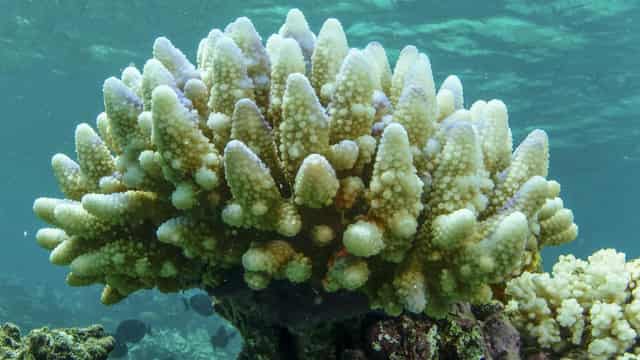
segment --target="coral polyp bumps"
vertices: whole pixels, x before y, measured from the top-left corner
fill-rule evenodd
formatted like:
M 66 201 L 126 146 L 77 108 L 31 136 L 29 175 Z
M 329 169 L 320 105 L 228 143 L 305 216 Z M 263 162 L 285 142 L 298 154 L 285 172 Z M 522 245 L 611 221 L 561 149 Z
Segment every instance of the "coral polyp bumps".
M 165 292 L 194 287 L 216 287 L 229 273 L 242 267 L 247 285 L 256 290 L 265 289 L 273 279 L 303 284 L 327 291 L 361 291 L 369 297 L 371 306 L 395 315 L 402 311 L 439 313 L 456 301 L 488 302 L 494 289 L 513 276 L 538 265 L 540 247 L 572 241 L 578 232 L 571 211 L 563 207 L 559 183 L 545 179 L 548 167 L 548 138 L 543 130 L 532 131 L 513 152 L 506 106 L 500 100 L 480 101 L 465 109 L 461 81 L 450 75 L 436 92 L 429 57 L 411 45 L 402 50 L 392 73 L 383 47 L 374 41 L 362 49 L 350 49 L 339 21 L 327 19 L 316 38 L 299 10 L 291 10 L 283 27 L 264 44 L 248 18 L 239 18 L 222 30 L 214 29 L 199 44 L 195 67 L 167 38 L 158 38 L 142 71 L 129 65 L 119 78 L 108 78 L 103 86 L 105 111 L 97 116 L 96 129 L 81 123 L 75 133 L 77 162 L 60 153 L 52 158 L 52 168 L 66 199 L 38 198 L 34 205 L 35 214 L 55 227 L 39 230 L 36 241 L 51 252 L 50 262 L 71 267 L 66 282 L 73 287 L 104 283 L 102 303 L 114 304 L 136 290 L 156 287 Z

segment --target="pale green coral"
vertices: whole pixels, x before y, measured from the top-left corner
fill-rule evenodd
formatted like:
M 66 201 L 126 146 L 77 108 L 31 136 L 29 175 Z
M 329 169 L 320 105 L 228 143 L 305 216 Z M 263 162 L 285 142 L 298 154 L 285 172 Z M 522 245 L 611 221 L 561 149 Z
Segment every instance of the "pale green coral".
M 200 77 L 193 64 L 191 64 L 184 54 L 177 48 L 165 37 L 160 37 L 155 40 L 153 47 L 153 56 L 163 64 L 168 71 L 172 74 L 177 86 L 184 89 L 186 84 L 190 79 L 196 79 Z
M 279 127 L 280 133 L 280 139 L 279 152 L 287 175 L 292 179 L 305 158 L 312 153 L 327 154 L 329 147 L 329 132 L 327 118 L 307 78 L 299 72 L 288 76 L 286 89 L 283 99 L 282 117 L 283 121 Z
M 262 159 L 270 170 L 274 179 L 280 183 L 284 182 L 284 176 L 280 160 L 277 154 L 277 149 L 272 129 L 260 112 L 259 108 L 250 99 L 242 99 L 236 103 L 235 109 L 232 118 L 230 139 L 235 140 L 239 140 L 249 147 L 252 151 Z
M 311 31 L 304 15 L 299 9 L 292 9 L 287 14 L 285 22 L 279 30 L 278 34 L 284 38 L 292 38 L 299 44 L 305 59 L 307 72 L 311 69 L 311 58 L 315 48 L 316 42 L 316 35 Z
M 252 227 L 262 230 L 275 230 L 286 236 L 293 236 L 299 231 L 300 221 L 297 214 L 289 212 L 276 184 L 271 176 L 267 167 L 255 154 L 240 141 L 233 140 L 225 147 L 224 161 L 226 178 L 233 197 L 232 202 L 226 206 L 221 215 L 223 220 L 230 225 L 240 227 Z
M 184 209 L 195 206 L 196 189 L 191 182 L 197 183 L 203 190 L 212 190 L 219 185 L 221 161 L 219 154 L 216 149 L 198 127 L 194 114 L 180 104 L 175 92 L 166 86 L 160 86 L 153 91 L 152 101 L 153 131 L 152 140 L 157 149 L 164 176 L 177 185 L 172 197 L 172 201 L 175 207 Z
M 250 20 L 245 17 L 240 17 L 226 27 L 225 31 L 237 45 L 241 50 L 247 62 L 247 75 L 251 78 L 253 82 L 256 101 L 263 113 L 268 109 L 269 100 L 270 80 L 270 61 L 265 48 L 262 44 L 262 40 Z
M 377 42 L 370 42 L 364 50 L 365 55 L 370 63 L 373 74 L 374 84 L 377 90 L 381 91 L 385 95 L 390 93 L 392 78 L 392 73 L 386 53 L 382 45 Z
M 290 74 L 299 73 L 303 74 L 305 69 L 304 60 L 301 49 L 297 42 L 291 39 L 283 39 L 278 35 L 274 35 L 268 40 L 267 49 L 270 53 L 272 66 L 271 71 L 271 80 L 270 101 L 268 113 L 271 123 L 277 131 L 278 129 L 282 115 L 283 99 L 285 92 L 288 78 Z
M 515 324 L 523 334 L 534 339 L 539 346 L 549 349 L 556 355 L 577 354 L 584 358 L 599 359 L 623 358 L 627 351 L 637 353 L 640 349 L 638 342 L 638 331 L 640 331 L 640 293 L 638 289 L 640 278 L 640 260 L 634 260 L 626 263 L 624 254 L 611 249 L 604 249 L 596 252 L 585 261 L 578 259 L 571 255 L 561 256 L 558 262 L 554 265 L 552 273 L 525 273 L 507 283 L 506 293 L 508 297 L 507 312 Z
M 416 174 L 407 133 L 403 127 L 396 124 L 390 124 L 385 130 L 382 136 L 374 166 L 367 196 L 371 207 L 368 214 L 372 221 L 379 223 L 382 228 L 386 229 L 383 257 L 389 261 L 398 262 L 404 258 L 404 254 L 411 246 L 411 239 L 417 230 L 417 218 L 423 208 L 421 201 L 423 184 Z
M 320 155 L 316 154 L 311 154 L 305 158 L 296 176 L 294 185 L 295 201 L 297 204 L 306 206 L 312 208 L 320 208 L 326 206 L 331 205 L 339 187 L 339 183 L 334 170 L 326 159 Z
M 368 279 L 370 272 L 367 263 L 364 259 L 349 255 L 338 255 L 330 263 L 325 279 L 323 281 L 324 288 L 330 292 L 336 291 L 340 289 L 354 290 L 359 288 L 365 284 Z
M 407 73 L 416 60 L 419 54 L 418 50 L 415 46 L 409 45 L 402 49 L 399 56 L 393 71 L 390 88 L 390 93 L 389 98 L 394 106 L 397 104 L 402 92 L 405 87 L 405 78 Z
M 329 105 L 331 142 L 335 143 L 345 139 L 354 139 L 364 135 L 369 135 L 375 114 L 375 110 L 371 103 L 374 88 L 369 64 L 361 51 L 351 50 L 345 59 L 336 78 L 335 90 L 333 94 Z
M 230 37 L 222 36 L 216 43 L 213 59 L 213 73 L 211 93 L 209 103 L 209 107 L 212 113 L 221 113 L 227 116 L 231 116 L 236 102 L 241 99 L 245 98 L 254 99 L 254 84 L 248 76 L 248 71 L 243 53 L 238 46 Z
M 166 38 L 158 38 L 141 74 L 134 66 L 126 67 L 120 78 L 108 78 L 103 86 L 105 111 L 97 117 L 97 133 L 87 124 L 80 125 L 76 133 L 77 161 L 59 153 L 52 158 L 52 168 L 66 199 L 40 198 L 34 204 L 34 213 L 51 225 L 37 233 L 37 242 L 50 252 L 51 263 L 70 266 L 69 286 L 105 285 L 101 301 L 111 305 L 139 289 L 156 287 L 169 292 L 197 286 L 217 287 L 235 270 L 244 270 L 244 279 L 252 289 L 265 289 L 273 279 L 324 286 L 324 291 L 359 291 L 369 296 L 372 307 L 383 307 L 390 315 L 406 311 L 443 315 L 455 301 L 489 301 L 494 290 L 535 263 L 541 247 L 571 241 L 578 233 L 571 214 L 559 197 L 559 184 L 547 180 L 548 142 L 545 132 L 534 130 L 513 154 L 506 106 L 498 100 L 480 101 L 465 110 L 462 83 L 456 76 L 447 77 L 437 93 L 429 58 L 412 45 L 403 49 L 392 73 L 383 45 L 371 42 L 364 50 L 350 49 L 339 21 L 328 19 L 316 40 L 300 10 L 291 10 L 283 27 L 264 44 L 248 18 L 239 18 L 221 31 L 214 28 L 198 45 L 196 67 Z M 576 314 L 575 304 L 566 303 L 566 323 Z
M 295 283 L 303 282 L 309 279 L 311 275 L 311 264 L 309 259 L 300 253 L 295 252 L 289 243 L 280 240 L 276 240 L 262 244 L 253 246 L 245 252 L 242 258 L 242 263 L 245 269 L 245 279 L 248 285 L 253 289 L 264 289 L 269 283 L 272 278 L 280 279 L 285 278 Z
M 319 32 L 317 42 L 312 57 L 312 66 L 310 78 L 313 86 L 320 98 L 322 103 L 326 105 L 329 101 L 335 89 L 335 82 L 336 76 L 344 59 L 347 55 L 349 48 L 347 42 L 346 36 L 339 21 L 335 19 L 328 19 L 323 25 Z

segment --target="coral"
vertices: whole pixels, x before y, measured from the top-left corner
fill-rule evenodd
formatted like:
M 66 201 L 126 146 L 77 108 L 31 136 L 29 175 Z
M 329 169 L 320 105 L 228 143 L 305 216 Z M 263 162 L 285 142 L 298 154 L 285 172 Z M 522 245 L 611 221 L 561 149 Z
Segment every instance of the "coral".
M 76 128 L 77 162 L 59 153 L 52 158 L 53 171 L 66 198 L 38 198 L 33 205 L 36 215 L 54 227 L 39 230 L 36 241 L 51 252 L 51 263 L 70 266 L 67 283 L 72 286 L 104 284 L 102 303 L 113 304 L 140 289 L 156 287 L 167 293 L 198 286 L 213 291 L 240 267 L 250 288 L 265 291 L 275 280 L 307 285 L 321 296 L 344 289 L 369 296 L 370 305 L 395 316 L 404 310 L 442 316 L 457 301 L 486 302 L 505 281 L 537 263 L 540 248 L 573 240 L 578 232 L 571 211 L 563 207 L 557 182 L 547 180 L 548 140 L 543 130 L 534 130 L 513 152 L 506 105 L 499 100 L 479 101 L 465 110 L 462 82 L 455 76 L 448 77 L 436 92 L 430 59 L 413 45 L 403 49 L 392 73 L 382 45 L 372 42 L 364 50 L 350 49 L 339 21 L 329 18 L 316 38 L 300 11 L 293 9 L 281 29 L 264 44 L 248 18 L 239 18 L 223 30 L 214 29 L 199 43 L 196 66 L 166 38 L 158 38 L 153 46 L 153 56 L 141 70 L 129 65 L 120 76 L 107 79 L 103 85 L 105 112 L 98 115 L 95 131 L 85 123 Z
M 508 299 L 507 312 L 518 328 L 534 346 L 539 346 L 557 355 L 581 354 L 580 358 L 598 359 L 625 358 L 625 352 L 639 353 L 638 336 L 640 329 L 640 260 L 625 262 L 625 255 L 612 249 L 604 249 L 596 252 L 585 261 L 578 259 L 571 255 L 560 256 L 551 273 L 533 273 L 525 272 L 507 283 L 506 292 Z
M 0 344 L 3 344 L 0 348 L 0 355 L 3 359 L 8 358 L 17 358 L 21 345 L 22 340 L 20 330 L 16 325 L 9 323 L 5 323 L 0 328 Z
M 35 329 L 23 338 L 18 327 L 10 323 L 0 325 L 0 358 L 5 359 L 67 359 L 90 360 L 106 360 L 115 345 L 115 339 L 107 334 L 101 326 L 93 326 L 86 328 L 51 329 L 45 328 Z

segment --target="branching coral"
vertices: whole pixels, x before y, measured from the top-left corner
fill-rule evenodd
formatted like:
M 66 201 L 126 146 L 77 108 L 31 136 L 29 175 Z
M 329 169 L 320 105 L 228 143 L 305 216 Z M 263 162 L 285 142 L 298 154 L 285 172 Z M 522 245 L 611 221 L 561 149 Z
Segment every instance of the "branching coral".
M 520 331 L 540 346 L 561 355 L 571 352 L 581 354 L 578 358 L 601 359 L 610 359 L 616 356 L 622 357 L 626 351 L 640 352 L 638 341 L 638 333 L 640 326 L 640 260 L 625 262 L 625 255 L 610 249 L 605 249 L 592 254 L 586 262 L 571 255 L 561 256 L 558 262 L 554 265 L 552 273 L 532 273 L 526 272 L 508 282 L 506 291 L 509 301 L 506 310 Z
M 264 44 L 248 18 L 239 18 L 223 30 L 214 29 L 199 43 L 196 66 L 165 38 L 159 38 L 142 72 L 132 66 L 103 83 L 105 111 L 97 117 L 97 133 L 87 124 L 79 125 L 76 132 L 77 162 L 62 154 L 54 155 L 51 165 L 66 199 L 37 198 L 34 213 L 54 227 L 38 231 L 37 242 L 50 251 L 53 264 L 71 266 L 67 281 L 72 287 L 104 283 L 103 303 L 114 304 L 138 289 L 157 287 L 164 292 L 199 286 L 215 289 L 231 270 L 243 267 L 248 286 L 264 290 L 274 278 L 307 284 L 319 291 L 355 290 L 368 295 L 371 305 L 392 314 L 407 311 L 440 314 L 456 301 L 489 301 L 494 287 L 537 264 L 540 247 L 572 241 L 578 233 L 570 210 L 565 209 L 559 196 L 559 184 L 545 179 L 548 166 L 548 140 L 544 131 L 534 130 L 513 153 L 506 106 L 500 100 L 478 101 L 465 110 L 462 84 L 456 76 L 448 77 L 437 92 L 428 56 L 411 45 L 402 51 L 393 73 L 381 44 L 371 42 L 364 50 L 350 49 L 339 21 L 328 19 L 316 40 L 300 10 L 291 10 L 282 29 Z

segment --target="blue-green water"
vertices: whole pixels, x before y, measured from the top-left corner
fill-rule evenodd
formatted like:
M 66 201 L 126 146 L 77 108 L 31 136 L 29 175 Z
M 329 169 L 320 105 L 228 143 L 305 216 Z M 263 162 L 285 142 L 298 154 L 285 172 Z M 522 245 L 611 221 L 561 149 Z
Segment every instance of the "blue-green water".
M 157 36 L 167 36 L 193 60 L 198 40 L 214 27 L 221 27 L 239 16 L 249 16 L 264 39 L 277 30 L 290 7 L 300 7 L 315 32 L 327 17 L 337 17 L 342 23 L 352 47 L 362 47 L 373 39 L 382 43 L 394 60 L 402 46 L 413 43 L 430 56 L 437 84 L 449 74 L 457 74 L 463 82 L 468 105 L 478 98 L 501 98 L 508 106 L 515 142 L 519 142 L 533 128 L 544 128 L 551 139 L 551 178 L 560 181 L 565 205 L 573 209 L 581 233 L 572 244 L 545 251 L 546 262 L 554 261 L 558 254 L 571 252 L 583 257 L 602 247 L 614 247 L 627 253 L 629 258 L 640 256 L 638 238 L 640 185 L 640 0 L 556 0 L 416 1 L 406 0 L 300 1 L 243 1 L 183 0 L 179 2 L 159 1 L 126 1 L 62 0 L 52 1 L 0 0 L 0 202 L 0 283 L 6 276 L 25 289 L 53 288 L 57 294 L 43 307 L 52 309 L 81 300 L 104 317 L 118 318 L 122 313 L 135 314 L 137 310 L 125 304 L 110 313 L 100 307 L 95 292 L 67 288 L 64 284 L 65 269 L 49 265 L 46 252 L 35 245 L 34 232 L 42 225 L 31 213 L 33 198 L 44 195 L 54 196 L 59 193 L 50 169 L 50 157 L 55 152 L 73 153 L 73 130 L 78 122 L 92 122 L 103 107 L 101 89 L 103 79 L 120 73 L 130 62 L 141 66 L 151 54 L 151 45 Z M 32 306 L 25 306 L 24 312 L 0 312 L 0 322 L 9 321 L 30 325 Z M 78 326 L 100 319 L 84 318 L 78 309 Z M 63 318 L 50 317 L 43 322 L 68 325 Z M 0 291 L 0 305 L 15 294 Z

